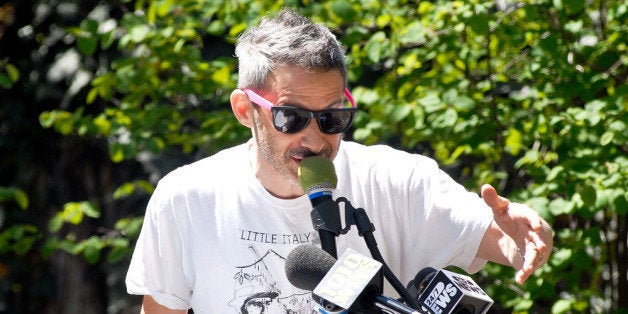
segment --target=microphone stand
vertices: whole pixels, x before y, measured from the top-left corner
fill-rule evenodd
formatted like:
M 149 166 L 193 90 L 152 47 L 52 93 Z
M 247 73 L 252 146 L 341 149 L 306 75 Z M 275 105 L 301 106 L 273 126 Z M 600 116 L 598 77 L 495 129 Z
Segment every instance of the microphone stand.
M 314 206 L 310 214 L 314 229 L 318 231 L 321 244 L 321 248 L 332 256 L 337 260 L 337 251 L 335 239 L 342 231 L 338 204 L 330 197 L 322 201 Z
M 345 218 L 347 226 L 345 229 L 348 230 L 352 224 L 357 226 L 358 234 L 363 237 L 370 252 L 373 258 L 383 264 L 382 265 L 384 276 L 391 284 L 400 296 L 413 308 L 419 310 L 420 306 L 390 269 L 384 260 L 379 249 L 375 238 L 373 234 L 375 230 L 374 226 L 371 222 L 366 212 L 363 208 L 356 208 L 352 206 L 348 199 L 341 197 L 336 202 L 343 202 L 345 206 Z

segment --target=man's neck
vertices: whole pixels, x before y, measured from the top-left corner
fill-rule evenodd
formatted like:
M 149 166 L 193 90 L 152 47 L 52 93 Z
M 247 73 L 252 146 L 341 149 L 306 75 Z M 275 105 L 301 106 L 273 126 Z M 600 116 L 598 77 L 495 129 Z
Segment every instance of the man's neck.
M 253 140 L 249 144 L 249 151 L 251 167 L 255 176 L 262 186 L 273 196 L 282 199 L 295 199 L 305 194 L 299 184 L 298 180 L 290 178 L 286 178 L 278 174 L 265 158 L 261 157 Z

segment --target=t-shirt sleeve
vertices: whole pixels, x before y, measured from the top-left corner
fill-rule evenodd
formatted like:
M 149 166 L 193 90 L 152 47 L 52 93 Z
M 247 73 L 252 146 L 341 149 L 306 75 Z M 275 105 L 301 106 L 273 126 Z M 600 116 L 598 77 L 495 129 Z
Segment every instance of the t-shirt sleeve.
M 184 242 L 174 219 L 175 212 L 172 199 L 165 192 L 166 188 L 161 181 L 149 202 L 142 227 L 125 280 L 128 294 L 149 295 L 158 303 L 172 309 L 190 309 L 191 286 L 186 279 L 182 255 Z
M 426 163 L 422 162 L 420 179 L 421 183 L 417 188 L 421 190 L 422 194 L 421 200 L 425 209 L 423 213 L 424 217 L 419 218 L 424 222 L 421 227 L 421 238 L 432 243 L 429 247 L 434 259 L 445 266 L 451 265 L 459 267 L 470 273 L 476 272 L 485 265 L 486 260 L 477 258 L 476 255 L 483 237 L 493 219 L 491 210 L 477 194 L 469 191 L 455 181 L 432 161 Z
M 342 179 L 338 185 L 342 192 L 351 196 L 352 201 L 369 212 L 371 219 L 376 226 L 376 236 L 382 244 L 380 248 L 385 256 L 389 265 L 403 280 L 413 279 L 418 270 L 425 267 L 442 268 L 449 266 L 456 266 L 470 273 L 477 272 L 487 261 L 476 257 L 482 239 L 493 219 L 492 212 L 477 193 L 469 192 L 439 167 L 436 161 L 428 157 L 392 149 L 387 146 L 379 145 L 366 147 L 358 144 L 343 142 L 341 154 L 335 163 Z

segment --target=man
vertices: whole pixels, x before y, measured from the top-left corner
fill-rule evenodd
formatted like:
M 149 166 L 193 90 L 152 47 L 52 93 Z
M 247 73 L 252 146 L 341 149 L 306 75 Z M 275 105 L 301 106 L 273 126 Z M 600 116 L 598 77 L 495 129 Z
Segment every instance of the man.
M 487 260 L 511 266 L 517 270 L 516 281 L 522 283 L 549 258 L 552 245 L 552 232 L 547 223 L 532 209 L 500 197 L 492 187 L 487 185 L 482 188 L 482 198 L 465 190 L 439 169 L 433 160 L 382 146 L 369 147 L 342 140 L 342 133 L 350 126 L 355 110 L 351 95 L 347 88 L 346 67 L 342 49 L 330 31 L 289 10 L 283 10 L 275 18 L 265 18 L 258 27 L 247 30 L 239 39 L 236 50 L 239 61 L 239 86 L 230 97 L 232 109 L 238 121 L 252 130 L 252 140 L 173 171 L 161 180 L 148 205 L 145 220 L 132 260 L 126 280 L 129 293 L 144 295 L 143 311 L 147 313 L 185 313 L 189 307 L 196 313 L 243 313 L 252 308 L 268 313 L 312 313 L 315 308 L 309 293 L 291 286 L 285 277 L 284 262 L 289 252 L 299 245 L 319 243 L 310 218 L 311 204 L 298 183 L 297 170 L 302 159 L 314 155 L 328 157 L 334 161 L 339 181 L 333 197 L 345 196 L 355 208 L 364 208 L 375 227 L 375 235 L 384 259 L 401 282 L 406 283 L 425 267 L 440 268 L 454 264 L 470 272 L 478 271 Z M 364 240 L 353 230 L 337 238 L 338 253 L 349 247 L 369 256 Z M 387 287 L 385 293 L 390 295 L 395 292 Z

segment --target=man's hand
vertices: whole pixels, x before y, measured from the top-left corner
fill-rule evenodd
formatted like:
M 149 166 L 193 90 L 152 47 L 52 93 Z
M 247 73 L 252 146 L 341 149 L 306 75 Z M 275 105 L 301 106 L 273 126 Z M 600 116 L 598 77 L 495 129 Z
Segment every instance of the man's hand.
M 515 258 L 521 258 L 523 263 L 512 263 L 517 271 L 515 278 L 517 283 L 523 284 L 533 272 L 547 262 L 551 253 L 553 245 L 552 230 L 548 223 L 532 209 L 524 205 L 511 202 L 507 199 L 498 195 L 496 191 L 491 185 L 486 184 L 481 187 L 481 195 L 487 205 L 492 208 L 495 223 L 500 227 L 502 231 L 512 239 L 517 247 Z M 521 264 L 521 268 L 517 267 Z

